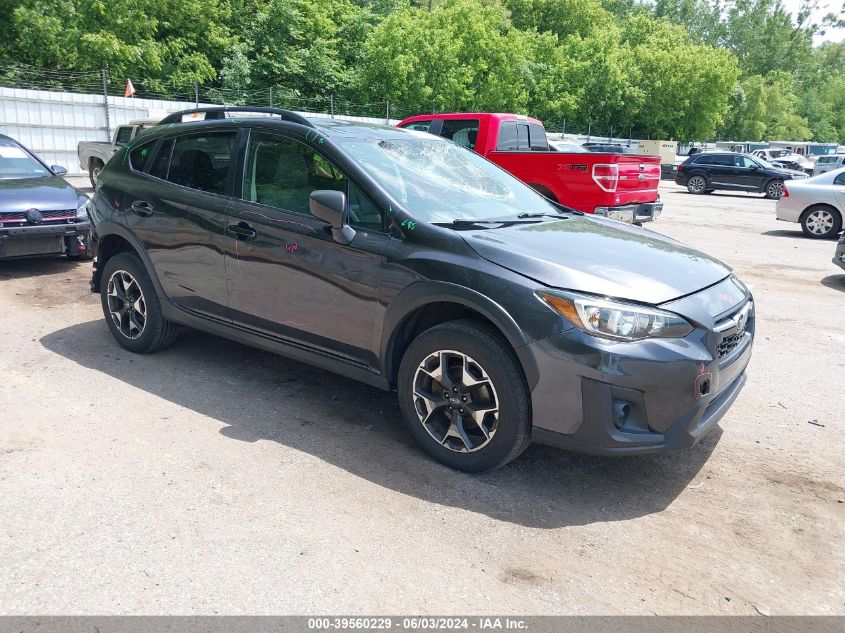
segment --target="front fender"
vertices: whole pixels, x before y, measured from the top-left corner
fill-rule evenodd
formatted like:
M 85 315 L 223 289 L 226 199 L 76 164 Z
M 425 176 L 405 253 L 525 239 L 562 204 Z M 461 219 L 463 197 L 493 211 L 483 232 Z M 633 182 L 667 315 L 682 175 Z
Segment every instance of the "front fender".
M 520 353 L 520 349 L 530 342 L 521 328 L 503 307 L 485 295 L 464 286 L 442 281 L 418 281 L 407 287 L 392 300 L 386 310 L 383 323 L 383 331 L 390 334 L 382 338 L 380 353 L 382 367 L 389 372 L 393 346 L 402 324 L 417 309 L 433 303 L 452 303 L 461 305 L 473 310 L 487 318 L 509 342 L 523 366 L 530 386 L 536 383 L 537 370 L 532 357 Z

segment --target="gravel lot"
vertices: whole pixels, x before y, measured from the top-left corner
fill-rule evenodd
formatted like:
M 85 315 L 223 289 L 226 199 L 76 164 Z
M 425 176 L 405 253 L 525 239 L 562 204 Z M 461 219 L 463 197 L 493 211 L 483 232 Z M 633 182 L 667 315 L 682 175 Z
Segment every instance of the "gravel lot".
M 394 396 L 303 365 L 200 333 L 184 336 L 171 350 L 135 357 L 116 345 L 105 326 L 97 298 L 87 291 L 91 264 L 52 259 L 0 262 L 0 595 L 2 614 L 428 613 L 455 614 L 845 614 L 845 466 L 844 462 L 845 274 L 831 263 L 835 243 L 804 239 L 798 226 L 775 222 L 773 202 L 745 194 L 693 197 L 672 184 L 664 184 L 665 214 L 651 227 L 726 260 L 754 290 L 759 333 L 745 391 L 714 433 L 690 451 L 669 456 L 602 460 L 535 446 L 509 467 L 479 477 L 454 472 L 424 457 L 403 430 Z

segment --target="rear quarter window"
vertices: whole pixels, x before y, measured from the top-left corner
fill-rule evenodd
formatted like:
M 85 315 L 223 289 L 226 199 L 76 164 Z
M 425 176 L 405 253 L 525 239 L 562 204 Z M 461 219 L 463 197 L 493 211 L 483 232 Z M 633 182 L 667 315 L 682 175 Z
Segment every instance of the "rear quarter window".
M 145 143 L 134 148 L 129 152 L 129 160 L 131 169 L 135 171 L 143 172 L 149 161 L 155 141 L 150 141 L 152 142 Z

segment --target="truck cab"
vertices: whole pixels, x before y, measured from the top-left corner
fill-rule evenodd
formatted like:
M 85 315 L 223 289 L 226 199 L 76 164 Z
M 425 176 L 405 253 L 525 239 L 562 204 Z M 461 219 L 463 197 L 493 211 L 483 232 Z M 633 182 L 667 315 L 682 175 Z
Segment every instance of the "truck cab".
M 79 163 L 82 170 L 88 172 L 92 186 L 96 188 L 96 182 L 100 172 L 111 157 L 132 140 L 145 129 L 154 126 L 160 122 L 158 118 L 132 120 L 115 128 L 111 141 L 83 141 L 78 144 Z
M 542 121 L 527 116 L 504 113 L 452 113 L 413 116 L 399 123 L 399 127 L 430 133 L 446 138 L 475 151 L 511 173 L 543 195 L 560 204 L 587 213 L 594 213 L 630 223 L 640 223 L 653 220 L 663 209 L 659 200 L 660 158 L 656 156 L 599 153 L 565 153 L 550 147 Z

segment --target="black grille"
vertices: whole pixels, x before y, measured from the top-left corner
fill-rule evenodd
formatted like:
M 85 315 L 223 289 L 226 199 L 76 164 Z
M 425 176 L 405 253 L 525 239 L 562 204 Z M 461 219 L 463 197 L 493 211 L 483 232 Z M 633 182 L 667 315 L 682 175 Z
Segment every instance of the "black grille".
M 718 359 L 721 360 L 726 357 L 738 347 L 745 337 L 745 332 L 741 333 L 738 333 L 726 336 L 722 338 L 718 346 Z

